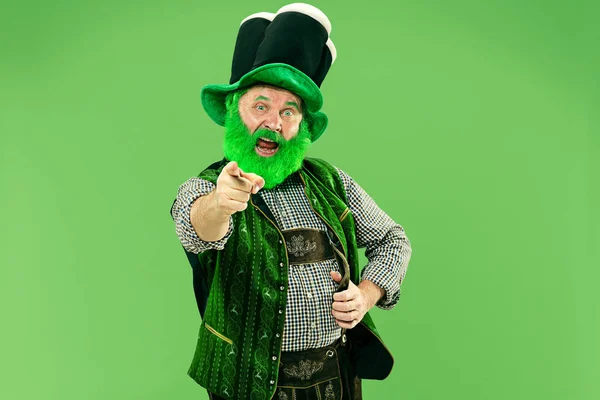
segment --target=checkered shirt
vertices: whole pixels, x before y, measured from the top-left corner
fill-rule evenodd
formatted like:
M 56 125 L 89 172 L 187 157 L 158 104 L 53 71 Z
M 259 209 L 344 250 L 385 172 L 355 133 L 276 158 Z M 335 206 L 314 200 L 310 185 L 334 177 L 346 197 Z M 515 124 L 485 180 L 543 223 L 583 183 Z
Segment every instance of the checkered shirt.
M 349 207 L 355 220 L 357 245 L 364 248 L 368 262 L 362 271 L 361 279 L 370 281 L 386 291 L 377 306 L 383 309 L 392 309 L 398 301 L 400 294 L 400 285 L 404 278 L 411 253 L 411 247 L 403 229 L 378 207 L 371 197 L 346 173 L 337 169 L 346 190 Z M 330 345 L 342 334 L 331 313 L 332 297 L 337 285 L 330 276 L 330 271 L 341 271 L 335 259 L 289 266 L 289 283 L 282 346 L 282 351 L 298 351 Z M 273 189 L 262 189 L 261 194 L 275 218 L 281 231 L 300 228 L 327 229 L 323 222 L 313 211 L 304 192 L 303 185 L 297 174 L 293 174 Z M 222 250 L 235 227 L 231 217 L 228 231 L 222 239 L 214 242 L 207 242 L 200 239 L 191 225 L 190 214 L 192 203 L 199 197 L 212 191 L 216 185 L 195 176 L 181 185 L 172 212 L 176 225 L 176 232 L 184 248 L 189 252 L 198 253 L 210 249 Z

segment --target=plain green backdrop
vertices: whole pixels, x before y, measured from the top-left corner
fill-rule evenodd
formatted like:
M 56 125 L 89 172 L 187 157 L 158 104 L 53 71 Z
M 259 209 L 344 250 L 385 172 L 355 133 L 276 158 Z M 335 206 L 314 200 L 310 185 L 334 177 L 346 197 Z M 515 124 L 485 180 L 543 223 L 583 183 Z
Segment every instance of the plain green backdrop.
M 397 362 L 387 381 L 364 381 L 365 399 L 600 399 L 600 302 L 596 294 L 600 275 L 598 214 L 599 194 L 599 7 L 597 2 L 491 0 L 485 1 L 373 1 L 314 1 L 331 18 L 338 57 L 322 87 L 330 126 L 308 153 L 326 159 L 349 173 L 406 231 L 414 249 L 399 305 L 392 311 L 376 310 L 374 317 Z M 191 287 L 191 272 L 168 213 L 179 185 L 221 156 L 222 130 L 205 115 L 198 100 L 201 85 L 228 82 L 233 47 L 239 22 L 253 12 L 278 10 L 283 1 L 73 1 L 1 2 L 0 15 L 0 209 L 1 399 L 205 399 L 205 391 L 186 376 L 200 322 Z

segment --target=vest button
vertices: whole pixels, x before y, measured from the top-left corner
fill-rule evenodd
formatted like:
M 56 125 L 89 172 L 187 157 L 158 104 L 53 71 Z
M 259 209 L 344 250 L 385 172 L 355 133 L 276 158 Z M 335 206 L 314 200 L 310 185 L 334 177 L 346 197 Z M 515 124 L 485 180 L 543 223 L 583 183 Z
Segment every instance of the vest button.
M 282 291 L 286 288 L 284 286 L 280 286 L 280 290 Z
M 272 360 L 275 361 L 277 360 L 277 357 L 276 356 L 272 356 Z
M 282 263 L 279 264 L 281 268 L 282 267 L 285 265 Z
M 270 380 L 270 384 L 273 385 L 274 385 L 275 381 L 274 380 Z
M 280 334 L 278 333 L 276 333 L 276 337 L 279 338 L 280 336 Z
M 277 312 L 280 314 L 284 313 L 283 312 L 281 309 Z

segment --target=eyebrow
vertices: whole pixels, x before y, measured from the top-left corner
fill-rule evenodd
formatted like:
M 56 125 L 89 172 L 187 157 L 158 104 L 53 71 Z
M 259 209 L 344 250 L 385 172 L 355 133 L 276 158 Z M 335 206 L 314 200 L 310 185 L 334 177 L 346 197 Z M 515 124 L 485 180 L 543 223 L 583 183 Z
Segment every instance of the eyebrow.
M 297 103 L 292 101 L 288 101 L 287 103 L 286 101 L 286 105 L 294 106 L 298 111 L 299 109 L 299 107 Z
M 290 101 L 286 102 L 286 105 L 289 105 L 295 107 L 299 112 L 300 108 L 299 105 L 295 102 L 293 101 Z M 270 99 L 264 96 L 260 95 L 255 98 L 255 101 L 263 100 L 268 101 L 270 101 Z

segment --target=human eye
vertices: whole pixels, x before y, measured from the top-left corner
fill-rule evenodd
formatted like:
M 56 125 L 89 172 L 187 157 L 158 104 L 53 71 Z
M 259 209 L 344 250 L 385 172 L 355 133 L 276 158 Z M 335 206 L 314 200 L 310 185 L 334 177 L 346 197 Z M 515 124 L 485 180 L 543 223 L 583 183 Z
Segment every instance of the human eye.
M 266 106 L 262 104 L 257 104 L 255 107 L 256 110 L 260 111 L 264 111 L 266 110 Z
M 283 111 L 282 115 L 287 117 L 291 117 L 295 114 L 294 113 L 291 109 L 287 109 Z

